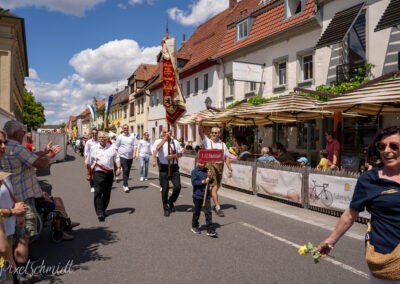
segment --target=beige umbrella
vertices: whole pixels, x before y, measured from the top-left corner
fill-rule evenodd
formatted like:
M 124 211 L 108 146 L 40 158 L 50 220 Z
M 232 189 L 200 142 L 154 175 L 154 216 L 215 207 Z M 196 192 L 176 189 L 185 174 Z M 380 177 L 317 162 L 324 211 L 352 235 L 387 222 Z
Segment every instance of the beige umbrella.
M 321 101 L 309 98 L 303 95 L 296 93 L 292 93 L 288 95 L 283 95 L 276 98 L 265 104 L 255 106 L 244 102 L 239 104 L 233 108 L 219 114 L 214 118 L 215 120 L 234 125 L 262 125 L 276 123 L 281 123 L 302 121 L 319 118 L 330 117 L 334 114 L 332 111 L 325 110 Z
M 177 122 L 178 125 L 186 125 L 195 124 L 196 122 L 196 118 L 199 116 L 203 118 L 205 122 L 206 121 L 211 121 L 220 111 L 216 109 L 206 109 L 204 110 L 194 114 L 183 116 L 185 117 L 180 118 Z
M 400 110 L 400 77 L 398 72 L 393 72 L 371 81 L 353 90 L 343 94 L 326 102 L 325 105 L 326 109 L 334 111 L 341 111 L 345 114 L 350 112 L 365 115 L 399 114 Z

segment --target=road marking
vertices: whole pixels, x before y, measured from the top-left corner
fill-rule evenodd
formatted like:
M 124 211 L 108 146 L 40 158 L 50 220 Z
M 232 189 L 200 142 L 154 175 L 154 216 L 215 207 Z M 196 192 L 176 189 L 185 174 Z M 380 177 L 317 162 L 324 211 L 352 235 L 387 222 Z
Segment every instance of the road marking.
M 300 245 L 299 245 L 283 238 L 266 231 L 245 222 L 238 222 L 239 224 L 252 229 L 262 234 L 279 241 L 298 249 L 302 246 Z M 329 257 L 325 257 L 320 259 L 331 263 L 338 266 L 343 269 L 347 270 L 351 272 L 367 279 L 369 279 L 369 274 L 362 271 L 358 270 L 355 268 L 348 265 L 342 263 Z

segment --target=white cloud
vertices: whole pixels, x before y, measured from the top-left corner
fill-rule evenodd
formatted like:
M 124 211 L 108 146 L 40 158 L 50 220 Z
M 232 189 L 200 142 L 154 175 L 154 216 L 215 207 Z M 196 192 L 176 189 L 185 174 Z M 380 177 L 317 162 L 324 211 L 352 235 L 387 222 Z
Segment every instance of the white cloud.
M 54 84 L 40 81 L 37 73 L 34 69 L 30 69 L 31 77 L 26 79 L 26 88 L 33 93 L 37 101 L 42 103 L 45 108 L 46 124 L 57 124 L 63 122 L 67 122 L 70 115 L 77 115 L 83 111 L 86 105 L 91 103 L 94 96 L 98 99 L 102 99 L 115 92 L 116 88 L 122 89 L 127 83 L 127 79 L 136 69 L 142 63 L 156 64 L 156 57 L 161 48 L 161 46 L 142 48 L 133 40 L 114 40 L 103 45 L 95 49 L 88 49 L 74 55 L 70 60 L 70 64 L 77 72 L 69 76 Z
M 191 5 L 189 5 L 190 13 L 176 7 L 168 9 L 168 13 L 171 18 L 172 19 L 183 25 L 198 25 L 204 22 L 211 17 L 215 15 L 228 8 L 229 0 L 221 0 L 217 1 L 213 0 L 198 0 L 198 2 Z
M 129 0 L 128 3 L 129 4 L 134 6 L 134 5 L 146 3 L 150 5 L 153 5 L 155 0 Z
M 107 0 L 55 0 L 57 1 L 51 0 L 0 0 L 0 6 L 6 9 L 13 9 L 20 8 L 33 7 L 44 8 L 50 11 L 59 12 L 66 14 L 77 16 L 83 16 L 87 10 L 92 10 L 96 6 L 101 3 L 105 2 Z
M 29 68 L 29 78 L 33 80 L 40 80 L 40 79 L 36 70 L 32 68 Z

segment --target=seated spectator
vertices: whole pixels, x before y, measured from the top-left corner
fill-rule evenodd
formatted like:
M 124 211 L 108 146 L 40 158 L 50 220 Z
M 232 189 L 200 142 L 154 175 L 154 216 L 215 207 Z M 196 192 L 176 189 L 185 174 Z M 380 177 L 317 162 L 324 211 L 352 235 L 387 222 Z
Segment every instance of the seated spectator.
M 304 167 L 309 166 L 309 162 L 307 158 L 305 157 L 299 157 L 301 158 L 297 159 L 297 163 L 298 162 L 300 167 Z
M 201 148 L 201 146 L 197 145 L 195 148 L 196 154 Z
M 272 155 L 272 151 L 271 147 L 263 147 L 261 150 L 261 152 L 262 156 L 257 159 L 257 162 L 272 162 L 279 163 L 279 161 Z
M 239 160 L 246 161 L 250 160 L 251 158 L 251 154 L 248 150 L 248 146 L 244 144 L 242 145 L 241 145 L 240 149 L 241 149 L 240 153 L 237 159 Z
M 295 161 L 293 157 L 288 153 L 286 148 L 282 143 L 278 142 L 275 144 L 276 150 L 276 159 L 281 163 L 294 163 Z
M 186 151 L 192 151 L 193 149 L 193 142 L 192 141 L 188 141 L 188 143 L 185 148 Z
M 325 171 L 327 171 L 329 166 L 329 162 L 328 158 L 329 152 L 326 150 L 324 149 L 320 151 L 320 161 L 316 168 Z

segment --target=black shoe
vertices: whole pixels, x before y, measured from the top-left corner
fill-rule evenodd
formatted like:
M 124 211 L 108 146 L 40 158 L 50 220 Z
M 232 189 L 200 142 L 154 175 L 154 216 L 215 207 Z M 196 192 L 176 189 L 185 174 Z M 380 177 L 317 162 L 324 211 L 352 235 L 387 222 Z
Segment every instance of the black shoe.
M 100 222 L 104 222 L 105 220 L 105 216 L 104 215 L 100 215 L 99 214 L 98 219 Z
M 176 210 L 173 202 L 169 202 L 168 205 L 171 212 L 176 212 Z
M 168 210 L 164 210 L 164 216 L 166 217 L 170 216 L 170 211 Z
M 216 238 L 218 235 L 214 229 L 208 229 L 206 235 L 211 237 Z

